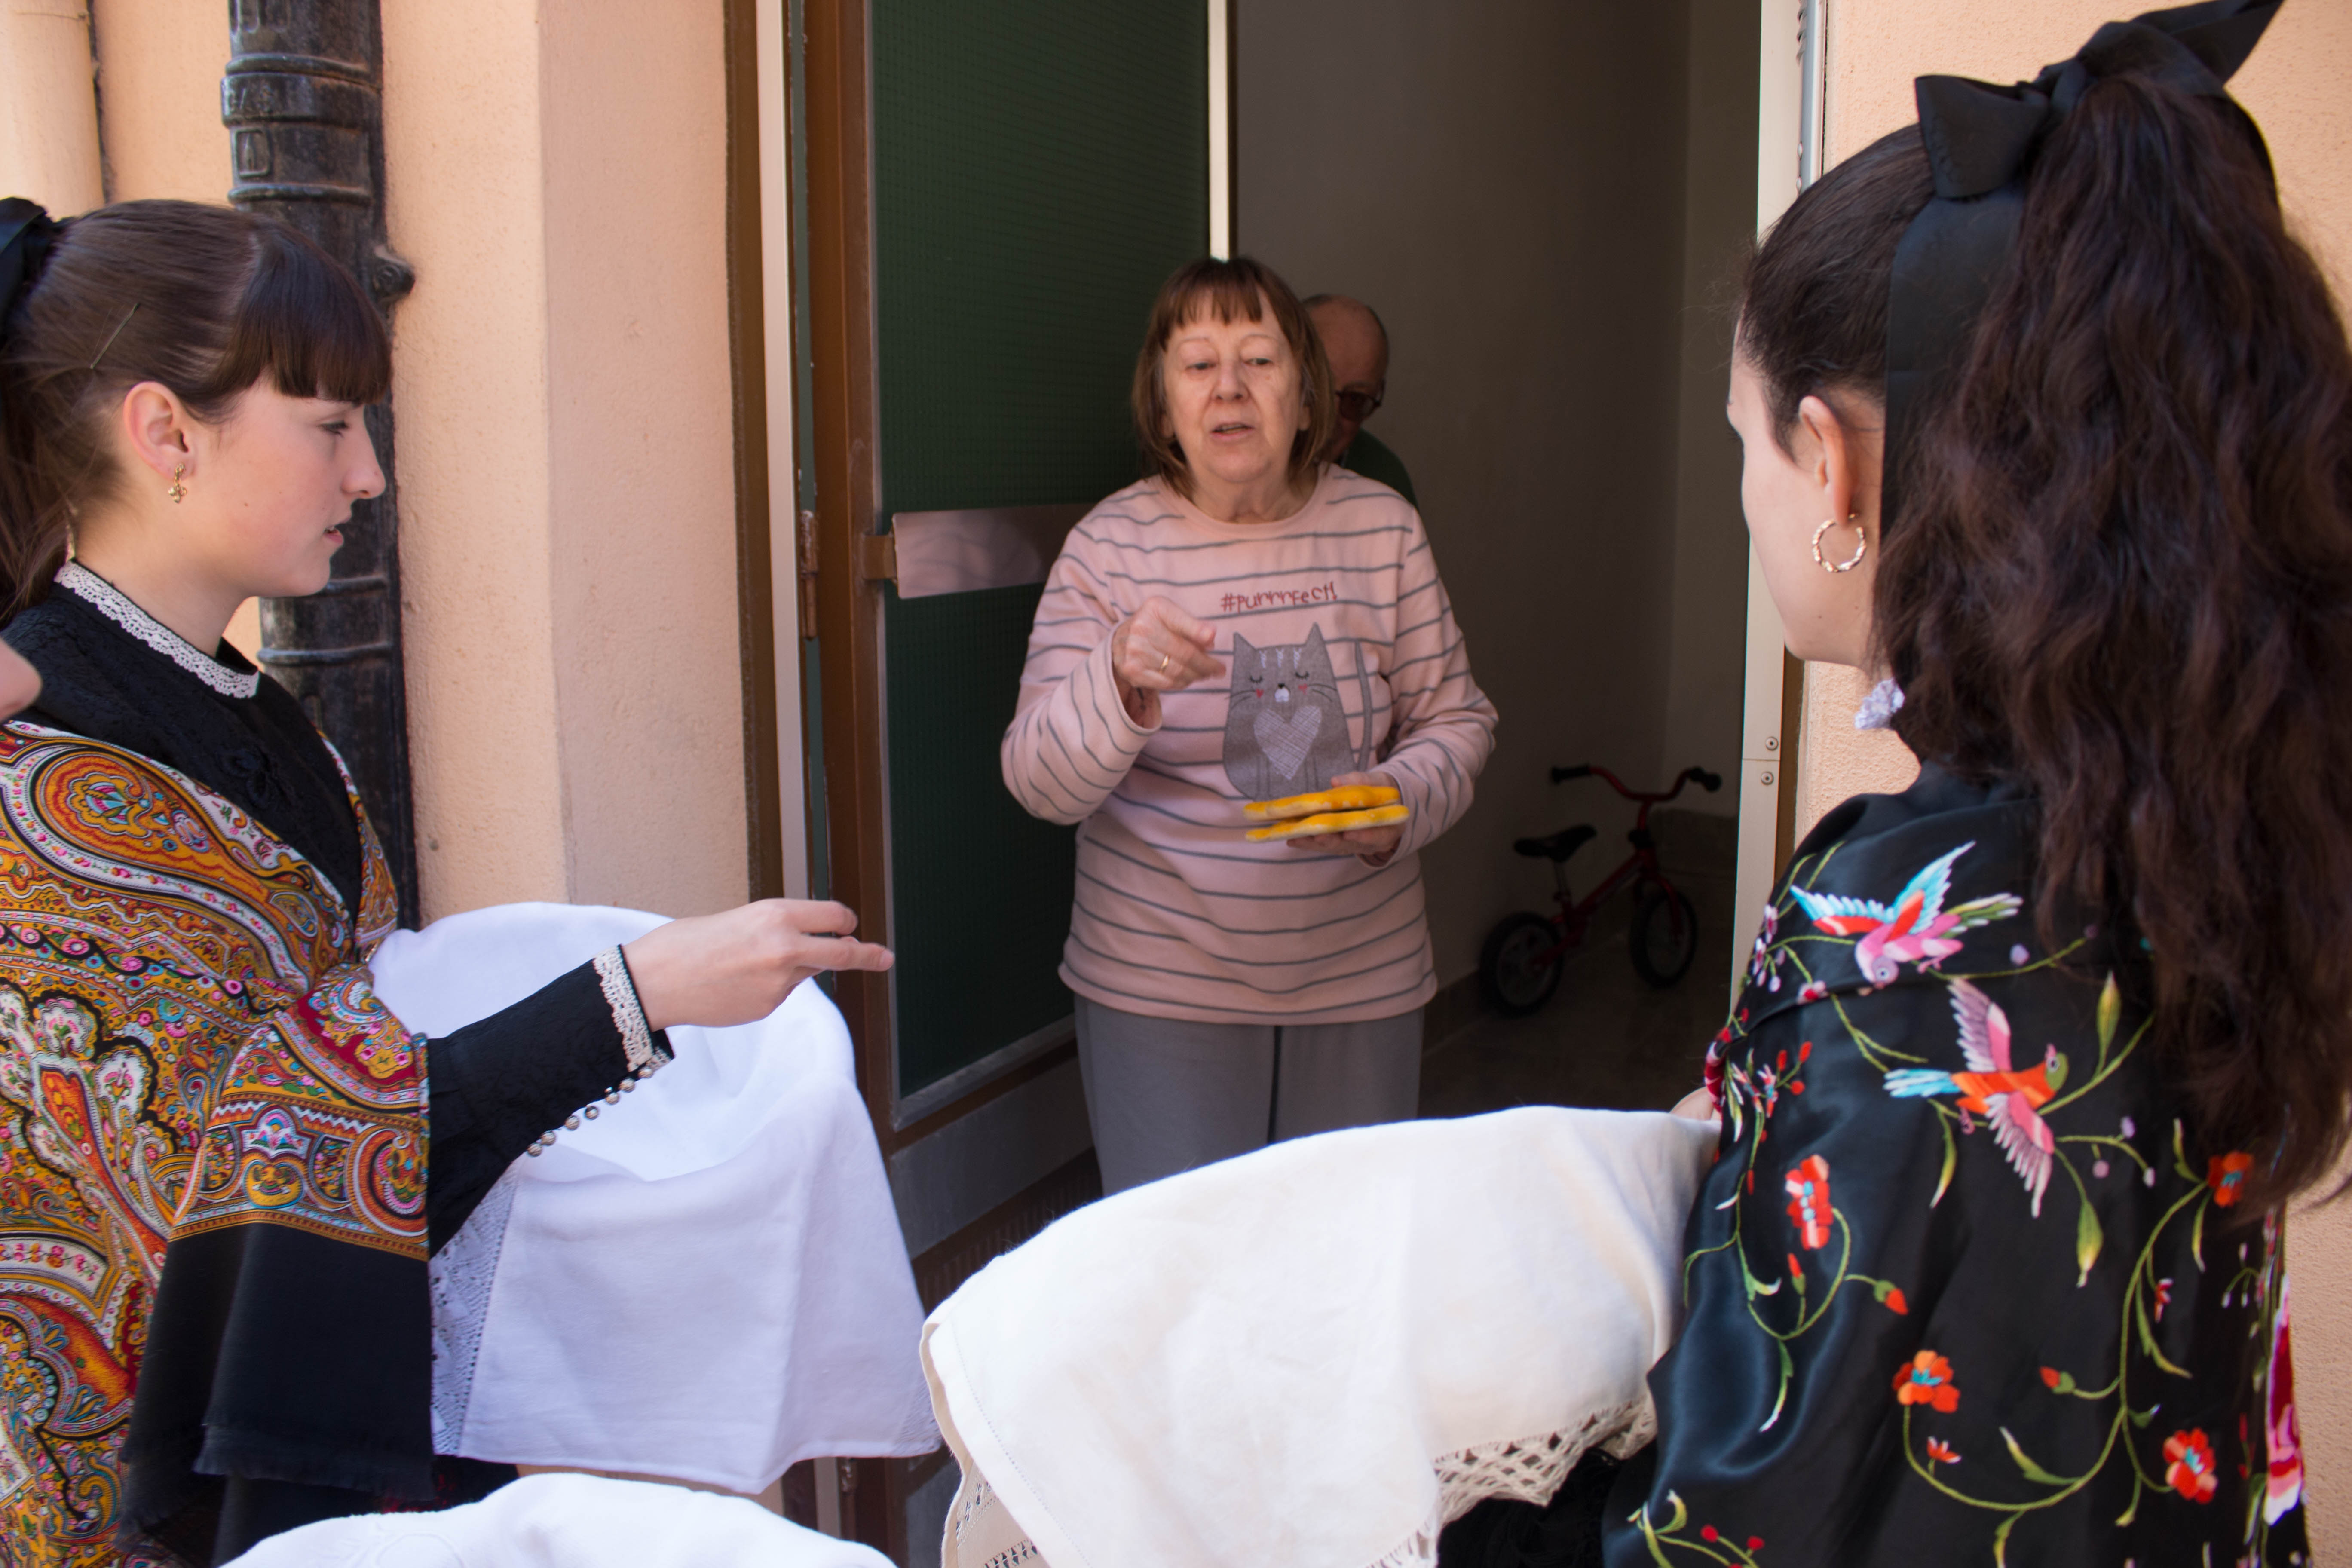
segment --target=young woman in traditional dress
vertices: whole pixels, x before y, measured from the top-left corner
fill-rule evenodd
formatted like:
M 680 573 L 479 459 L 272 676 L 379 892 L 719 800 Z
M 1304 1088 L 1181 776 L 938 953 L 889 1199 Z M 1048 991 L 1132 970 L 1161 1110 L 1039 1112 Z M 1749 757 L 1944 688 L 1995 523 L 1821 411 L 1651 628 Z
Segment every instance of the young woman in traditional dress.
M 1689 1223 L 1683 1335 L 1652 1374 L 1659 1437 L 1619 1475 L 1603 1512 L 1609 1564 L 2294 1564 L 2307 1561 L 2289 1338 L 2284 1205 L 2331 1181 L 2352 1092 L 2352 357 L 2320 269 L 2285 226 L 2262 135 L 2225 89 L 2277 5 L 2224 0 L 2104 26 L 2075 58 L 2016 88 L 1923 77 L 1919 121 L 1833 168 L 1776 226 L 1748 269 L 1730 397 L 1750 531 L 1795 653 L 1887 677 L 1862 717 L 1890 723 L 1925 764 L 1911 790 L 1845 802 L 1801 844 L 1766 917 L 1745 991 L 1709 1058 L 1723 1140 Z
M 372 994 L 367 957 L 394 924 L 394 892 L 372 829 L 339 760 L 289 694 L 222 640 L 230 614 L 247 598 L 316 593 L 354 505 L 385 485 L 362 414 L 389 388 L 387 338 L 357 284 L 312 244 L 274 221 L 184 203 L 123 203 L 59 225 L 16 199 L 0 204 L 0 602 L 9 643 L 40 672 L 37 705 L 0 731 L 0 1562 L 11 1566 L 226 1560 L 263 1537 L 318 1519 L 452 1497 L 432 1455 L 426 1260 L 509 1165 L 583 1107 L 627 1089 L 667 1059 L 666 1027 L 760 1019 L 814 970 L 887 966 L 841 906 L 774 900 L 657 928 L 480 1023 L 431 1042 L 404 1029 Z

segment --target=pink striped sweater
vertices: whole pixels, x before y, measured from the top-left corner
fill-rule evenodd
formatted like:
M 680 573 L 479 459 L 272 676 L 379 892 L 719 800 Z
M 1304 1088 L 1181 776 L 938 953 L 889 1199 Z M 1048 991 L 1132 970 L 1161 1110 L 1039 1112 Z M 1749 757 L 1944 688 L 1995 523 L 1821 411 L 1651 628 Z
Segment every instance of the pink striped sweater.
M 1213 520 L 1154 479 L 1110 496 L 1075 527 L 1047 581 L 1030 641 L 1016 715 L 1001 745 L 1003 778 L 1024 809 L 1045 819 L 1078 825 L 1076 900 L 1061 974 L 1073 991 L 1110 1007 L 1149 1016 L 1214 1022 L 1339 1023 L 1391 1016 L 1423 1005 L 1435 988 L 1417 849 L 1459 819 L 1491 747 L 1496 713 L 1476 685 L 1418 513 L 1391 489 L 1332 467 L 1300 512 L 1277 523 L 1236 525 Z M 1384 864 L 1245 840 L 1242 804 L 1322 788 L 1331 776 L 1369 767 L 1393 774 L 1412 812 L 1400 849 Z M 1138 727 L 1118 700 L 1109 657 L 1111 630 L 1156 594 L 1217 628 L 1213 650 L 1230 675 L 1165 695 L 1159 726 Z

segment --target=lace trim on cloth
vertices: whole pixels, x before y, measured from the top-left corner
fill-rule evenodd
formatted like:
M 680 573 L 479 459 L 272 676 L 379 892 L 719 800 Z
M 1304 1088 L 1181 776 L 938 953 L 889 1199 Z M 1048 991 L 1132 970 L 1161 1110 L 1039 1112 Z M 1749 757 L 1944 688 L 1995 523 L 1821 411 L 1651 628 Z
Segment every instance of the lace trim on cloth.
M 1583 1456 L 1595 1447 L 1623 1460 L 1655 1437 L 1655 1407 L 1646 1393 L 1638 1400 L 1591 1414 L 1576 1427 L 1536 1436 L 1487 1443 L 1438 1458 L 1433 1462 L 1439 1483 L 1439 1500 L 1432 1517 L 1401 1544 L 1363 1568 L 1434 1568 L 1443 1528 L 1490 1498 L 1507 1498 L 1541 1505 L 1549 1502 Z M 1001 1504 L 987 1480 L 968 1476 L 950 1511 L 948 1531 L 954 1568 L 1013 1568 L 1024 1563 L 1043 1563 L 1042 1554 Z
M 258 690 L 259 672 L 238 672 L 205 654 L 150 616 L 102 577 L 70 560 L 55 574 L 54 583 L 80 597 L 146 647 L 169 658 L 222 695 L 242 700 L 251 700 Z
M 597 954 L 592 962 L 622 1040 L 629 1069 L 634 1073 L 643 1073 L 666 1059 L 657 1054 L 646 1018 L 622 952 L 617 945 Z
M 1433 1516 L 1404 1542 L 1364 1568 L 1434 1568 L 1442 1529 L 1489 1498 L 1507 1498 L 1540 1505 L 1549 1501 L 1581 1457 L 1594 1447 L 1622 1459 L 1655 1436 L 1655 1409 L 1646 1393 L 1637 1400 L 1588 1415 L 1577 1427 L 1532 1437 L 1497 1441 L 1440 1457 L 1434 1463 L 1441 1489 Z
M 507 1229 L 519 1187 L 519 1179 L 511 1171 L 493 1185 L 456 1236 L 429 1261 L 428 1277 L 432 1312 L 433 1377 L 431 1412 L 435 1452 L 460 1456 L 480 1344 Z

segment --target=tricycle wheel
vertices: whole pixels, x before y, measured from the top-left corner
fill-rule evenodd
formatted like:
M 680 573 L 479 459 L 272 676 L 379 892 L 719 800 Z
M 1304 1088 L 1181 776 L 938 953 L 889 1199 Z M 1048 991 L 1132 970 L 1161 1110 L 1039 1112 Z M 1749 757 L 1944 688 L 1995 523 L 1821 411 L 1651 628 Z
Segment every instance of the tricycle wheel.
M 1507 916 L 1491 931 L 1483 947 L 1480 969 L 1482 987 L 1490 1008 L 1504 1016 L 1525 1016 L 1538 1012 L 1557 990 L 1565 963 L 1553 950 L 1560 944 L 1561 931 L 1550 918 L 1523 910 Z

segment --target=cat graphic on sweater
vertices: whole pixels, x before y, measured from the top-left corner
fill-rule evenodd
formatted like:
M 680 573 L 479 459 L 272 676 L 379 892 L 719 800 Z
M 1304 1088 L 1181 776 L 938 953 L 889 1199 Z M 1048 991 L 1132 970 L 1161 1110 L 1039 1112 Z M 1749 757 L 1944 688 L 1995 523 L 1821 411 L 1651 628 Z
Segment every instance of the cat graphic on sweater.
M 1319 626 L 1301 644 L 1258 647 L 1236 633 L 1230 660 L 1231 684 L 1223 759 L 1229 781 L 1245 801 L 1261 801 L 1328 788 L 1336 776 L 1359 769 L 1360 760 L 1351 741 L 1334 665 Z

